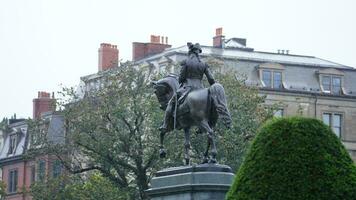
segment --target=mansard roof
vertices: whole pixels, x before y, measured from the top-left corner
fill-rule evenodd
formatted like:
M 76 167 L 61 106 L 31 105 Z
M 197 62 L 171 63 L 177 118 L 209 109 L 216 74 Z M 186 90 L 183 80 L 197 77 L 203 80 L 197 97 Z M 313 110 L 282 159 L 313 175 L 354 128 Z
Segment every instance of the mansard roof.
M 259 62 L 273 62 L 288 65 L 297 65 L 315 67 L 335 68 L 340 69 L 354 69 L 354 68 L 344 65 L 323 59 L 312 56 L 299 55 L 287 54 L 276 53 L 257 51 L 245 51 L 244 49 L 236 48 L 217 48 L 209 46 L 202 46 L 202 56 L 213 56 L 222 57 L 228 59 L 232 59 L 245 60 Z M 137 63 L 141 63 L 146 61 L 155 60 L 163 56 L 178 54 L 188 54 L 188 49 L 185 45 L 176 48 L 172 48 L 168 49 L 163 52 L 143 59 L 136 62 Z
M 25 150 L 25 141 L 26 143 L 28 125 L 26 121 L 21 121 L 9 125 L 9 132 L 3 134 L 4 140 L 4 144 L 2 150 L 1 148 L 0 156 L 0 160 L 13 157 L 19 156 L 23 154 Z M 13 153 L 9 154 L 10 143 L 10 139 L 13 134 L 15 138 L 16 136 L 16 145 L 15 149 Z
M 4 139 L 4 144 L 0 152 L 0 166 L 5 162 L 20 159 L 27 149 L 32 147 L 30 147 L 30 134 L 37 134 L 29 131 L 28 122 L 24 120 L 19 122 L 13 123 L 9 125 L 9 131 L 3 132 L 2 136 Z M 47 135 L 48 141 L 58 144 L 64 143 L 64 122 L 63 117 L 60 113 L 56 112 L 45 112 L 41 116 L 45 123 L 48 123 L 47 130 Z M 10 145 L 10 141 L 11 137 L 16 137 L 16 144 L 13 153 L 9 152 Z

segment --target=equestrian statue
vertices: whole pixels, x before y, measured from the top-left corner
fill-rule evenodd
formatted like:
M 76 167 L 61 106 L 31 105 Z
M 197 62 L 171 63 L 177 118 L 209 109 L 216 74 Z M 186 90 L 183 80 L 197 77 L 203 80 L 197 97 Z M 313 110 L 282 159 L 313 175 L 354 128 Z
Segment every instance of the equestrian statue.
M 219 118 L 229 129 L 232 120 L 227 106 L 225 94 L 223 86 L 215 81 L 207 63 L 201 60 L 199 55 L 202 51 L 199 44 L 186 43 L 189 49 L 188 54 L 188 58 L 180 63 L 181 67 L 179 76 L 171 74 L 157 81 L 153 81 L 154 91 L 160 104 L 160 108 L 165 111 L 164 121 L 160 129 L 160 157 L 165 157 L 166 153 L 163 144 L 165 134 L 175 129 L 183 129 L 185 134 L 184 151 L 184 157 L 186 166 L 190 164 L 190 157 L 189 153 L 190 147 L 190 127 L 197 126 L 200 132 L 207 133 L 208 140 L 207 143 L 207 148 L 204 154 L 202 163 L 216 163 L 217 150 L 214 139 L 214 133 L 213 129 Z M 202 79 L 205 74 L 210 86 L 209 88 L 204 88 Z M 210 157 L 209 150 L 211 148 Z

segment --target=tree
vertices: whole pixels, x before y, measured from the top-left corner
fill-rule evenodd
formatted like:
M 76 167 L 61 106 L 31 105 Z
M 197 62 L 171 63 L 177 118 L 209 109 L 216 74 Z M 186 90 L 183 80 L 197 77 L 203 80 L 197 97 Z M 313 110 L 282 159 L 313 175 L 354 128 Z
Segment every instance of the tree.
M 231 188 L 227 195 L 227 199 L 231 200 L 236 199 L 240 200 L 247 199 L 273 199 L 277 200 L 281 199 L 286 200 L 291 199 L 295 200 L 314 199 L 355 199 L 356 195 L 356 167 L 339 138 L 334 134 L 330 128 L 317 119 L 295 117 L 293 118 L 281 118 L 270 121 L 263 126 L 257 135 L 239 171 Z
M 5 198 L 6 194 L 6 184 L 2 181 L 0 181 L 0 198 L 1 200 Z
M 162 121 L 164 113 L 159 107 L 157 100 L 149 83 L 153 77 L 149 69 L 135 66 L 130 63 L 124 63 L 116 70 L 101 72 L 100 83 L 95 83 L 100 87 L 87 92 L 83 98 L 79 97 L 73 88 L 64 88 L 58 107 L 61 108 L 66 122 L 66 145 L 56 145 L 49 143 L 43 145 L 40 152 L 56 155 L 62 162 L 69 173 L 76 174 L 86 173 L 96 169 L 105 178 L 122 191 L 129 191 L 130 199 L 147 199 L 145 191 L 154 172 L 166 167 L 183 165 L 183 136 L 182 131 L 175 131 L 176 134 L 168 134 L 165 141 L 168 155 L 166 159 L 161 161 L 158 157 L 159 133 L 158 128 Z M 265 98 L 258 95 L 258 90 L 245 85 L 245 79 L 239 78 L 233 73 L 222 73 L 216 68 L 224 64 L 212 58 L 211 65 L 215 72 L 216 79 L 224 85 L 228 99 L 229 106 L 233 119 L 233 128 L 227 132 L 219 123 L 216 128 L 219 154 L 218 161 L 223 164 L 229 164 L 235 171 L 239 166 L 247 145 L 254 136 L 258 126 L 270 116 L 268 111 L 261 105 Z M 192 134 L 193 163 L 199 163 L 206 146 L 206 134 Z
M 9 128 L 8 129 L 9 120 L 7 118 L 3 118 L 1 122 L 0 123 L 0 131 L 4 131 L 5 132 L 10 131 L 8 130 Z
M 145 192 L 148 187 L 149 181 L 158 161 L 157 149 L 158 139 L 157 135 L 158 117 L 158 106 L 150 84 L 149 75 L 145 69 L 139 69 L 129 64 L 119 67 L 116 72 L 102 78 L 101 82 L 102 86 L 100 90 L 95 90 L 88 92 L 84 98 L 79 99 L 73 89 L 66 89 L 63 91 L 64 97 L 60 103 L 64 107 L 63 114 L 66 120 L 67 140 L 67 144 L 61 148 L 51 148 L 51 153 L 55 153 L 63 162 L 65 167 L 72 173 L 81 173 L 93 170 L 98 170 L 103 176 L 107 178 L 120 188 L 125 188 L 131 191 L 137 191 L 136 193 L 132 194 L 132 199 L 146 199 Z M 131 189 L 137 187 L 137 190 Z
M 92 173 L 84 180 L 77 175 L 73 175 L 66 177 L 64 176 L 57 178 L 50 179 L 46 182 L 37 182 L 31 186 L 31 194 L 33 200 L 61 200 L 65 199 L 76 200 L 97 200 L 101 199 L 110 200 L 125 200 L 129 199 L 127 192 L 121 190 L 110 182 L 110 181 L 102 176 L 98 172 Z

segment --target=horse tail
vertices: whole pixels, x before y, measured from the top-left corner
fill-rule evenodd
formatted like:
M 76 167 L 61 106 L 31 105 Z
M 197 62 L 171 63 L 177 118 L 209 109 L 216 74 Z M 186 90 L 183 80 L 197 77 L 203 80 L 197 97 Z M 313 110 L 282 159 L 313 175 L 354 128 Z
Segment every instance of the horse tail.
M 213 106 L 214 106 L 219 117 L 223 122 L 226 126 L 230 127 L 232 122 L 231 116 L 227 106 L 227 103 L 223 86 L 221 84 L 217 83 L 215 83 L 209 88 L 209 92 L 212 99 Z

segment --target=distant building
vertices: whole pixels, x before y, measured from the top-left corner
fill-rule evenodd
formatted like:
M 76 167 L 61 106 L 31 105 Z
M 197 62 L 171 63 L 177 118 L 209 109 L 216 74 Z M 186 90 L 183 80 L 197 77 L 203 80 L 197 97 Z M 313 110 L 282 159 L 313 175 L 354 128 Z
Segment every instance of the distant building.
M 8 131 L 2 132 L 3 146 L 0 152 L 0 163 L 2 180 L 6 185 L 6 194 L 5 199 L 18 200 L 27 200 L 32 198 L 25 190 L 29 191 L 31 184 L 37 181 L 44 181 L 46 177 L 56 177 L 61 173 L 62 167 L 59 161 L 49 155 L 40 155 L 34 158 L 29 159 L 25 157 L 25 153 L 35 148 L 40 148 L 40 145 L 35 143 L 36 137 L 41 134 L 46 136 L 48 140 L 57 143 L 64 142 L 64 123 L 63 118 L 59 113 L 53 112 L 54 108 L 52 104 L 55 99 L 50 97 L 50 94 L 45 92 L 39 92 L 38 97 L 33 100 L 34 103 L 33 114 L 36 119 L 42 118 L 41 133 L 37 132 L 31 132 L 29 129 L 29 125 L 25 119 L 15 119 L 9 120 Z
M 332 128 L 335 134 L 339 137 L 356 163 L 356 69 L 354 68 L 316 57 L 290 54 L 289 50 L 278 50 L 278 52 L 266 52 L 256 51 L 252 48 L 246 46 L 246 39 L 242 38 L 236 38 L 226 39 L 222 32 L 222 28 L 218 28 L 213 39 L 213 46 L 202 46 L 202 57 L 205 58 L 211 57 L 219 59 L 224 63 L 225 67 L 224 71 L 232 70 L 247 75 L 246 84 L 260 87 L 260 94 L 266 95 L 266 105 L 277 103 L 281 106 L 274 114 L 278 116 L 289 116 L 300 115 L 319 119 Z M 167 49 L 160 53 L 142 58 L 134 62 L 138 65 L 147 66 L 153 66 L 157 73 L 162 73 L 177 72 L 180 70 L 167 67 L 172 63 L 176 64 L 185 59 L 187 55 L 188 49 L 185 44 L 180 47 Z
M 247 76 L 246 84 L 259 87 L 259 93 L 266 96 L 266 105 L 279 104 L 279 109 L 275 111 L 275 116 L 291 116 L 300 115 L 319 119 L 332 128 L 337 137 L 338 136 L 356 163 L 356 70 L 355 68 L 312 56 L 298 55 L 291 54 L 289 50 L 279 50 L 276 52 L 268 52 L 256 51 L 252 48 L 247 46 L 247 40 L 244 38 L 234 38 L 226 39 L 222 32 L 222 28 L 218 28 L 214 37 L 212 46 L 202 46 L 202 58 L 205 59 L 212 57 L 218 59 L 226 66 L 221 70 L 225 72 L 232 70 Z M 188 50 L 186 45 L 175 48 L 171 48 L 163 38 L 158 36 L 151 36 L 151 43 L 133 43 L 133 60 L 135 64 L 139 66 L 152 68 L 155 72 L 164 74 L 171 73 L 178 73 L 180 68 L 174 68 L 178 63 L 186 58 Z M 81 77 L 81 85 L 78 90 L 82 96 L 87 92 L 93 89 L 100 89 L 101 85 L 101 79 L 107 75 L 115 72 L 116 67 L 113 66 L 106 71 L 101 70 L 97 73 Z M 153 44 L 160 45 L 158 48 Z

